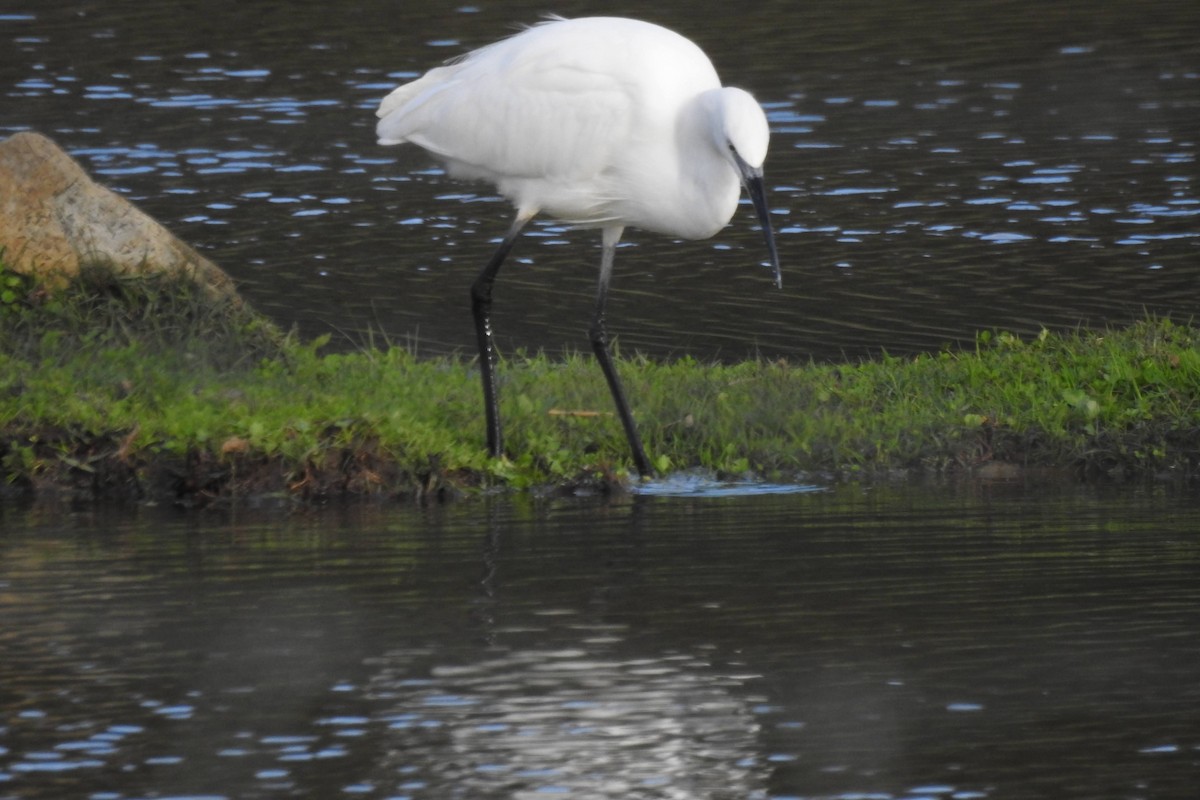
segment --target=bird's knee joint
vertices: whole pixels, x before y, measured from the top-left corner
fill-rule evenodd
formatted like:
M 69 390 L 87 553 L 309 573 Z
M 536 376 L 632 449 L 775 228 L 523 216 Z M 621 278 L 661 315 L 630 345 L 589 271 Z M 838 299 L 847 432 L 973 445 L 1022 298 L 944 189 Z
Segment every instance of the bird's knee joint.
M 593 346 L 608 347 L 608 334 L 606 328 L 601 324 L 594 324 L 588 330 L 589 339 Z
M 477 281 L 471 285 L 470 291 L 470 295 L 473 305 L 489 305 L 492 300 L 492 284 L 489 282 L 483 282 Z

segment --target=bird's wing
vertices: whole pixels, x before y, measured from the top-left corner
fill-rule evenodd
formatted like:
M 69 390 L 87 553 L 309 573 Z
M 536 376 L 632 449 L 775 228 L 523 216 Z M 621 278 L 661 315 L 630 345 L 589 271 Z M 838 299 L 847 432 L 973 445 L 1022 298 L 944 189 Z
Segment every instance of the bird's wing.
M 398 88 L 381 103 L 377 130 L 381 143 L 413 142 L 447 161 L 460 172 L 483 178 L 577 179 L 597 174 L 610 164 L 615 150 L 628 136 L 637 100 L 625 83 L 591 54 L 562 48 L 511 47 L 520 36 L 471 53 L 464 60 L 432 70 L 420 79 Z

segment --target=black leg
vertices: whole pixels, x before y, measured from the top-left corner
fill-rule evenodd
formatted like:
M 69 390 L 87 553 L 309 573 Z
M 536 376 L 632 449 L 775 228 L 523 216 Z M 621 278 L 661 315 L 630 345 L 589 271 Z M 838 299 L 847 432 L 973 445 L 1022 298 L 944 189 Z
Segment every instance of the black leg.
M 594 319 L 589 334 L 592 348 L 606 378 L 629 443 L 637 471 L 644 477 L 651 477 L 654 472 L 646 455 L 621 384 L 611 358 L 605 316 L 608 287 L 611 275 L 616 243 L 622 233 L 622 229 L 604 229 L 601 271 L 598 285 Z
M 499 415 L 495 374 L 495 353 L 490 320 L 493 284 L 500 267 L 511 250 L 522 229 L 533 215 L 518 214 L 501 244 L 483 269 L 471 288 L 472 311 L 476 330 L 485 407 L 488 452 L 491 456 L 498 458 L 502 456 L 503 446 L 501 426 Z

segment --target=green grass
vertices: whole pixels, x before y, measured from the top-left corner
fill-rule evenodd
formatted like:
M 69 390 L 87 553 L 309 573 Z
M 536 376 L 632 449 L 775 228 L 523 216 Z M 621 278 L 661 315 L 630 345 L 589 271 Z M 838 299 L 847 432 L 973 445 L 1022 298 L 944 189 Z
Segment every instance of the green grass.
M 325 341 L 301 342 L 240 305 L 218 303 L 181 283 L 114 278 L 103 270 L 60 294 L 46 296 L 0 268 L 0 476 L 12 494 L 56 490 L 74 497 L 205 503 L 217 498 L 263 493 L 312 498 L 382 494 L 429 495 L 497 486 L 523 488 L 591 482 L 610 487 L 629 474 L 628 449 L 599 370 L 589 355 L 507 357 L 499 368 L 508 460 L 486 459 L 479 380 L 471 359 L 418 358 L 403 348 L 364 347 L 349 353 L 329 352 Z M 664 470 L 699 467 L 725 474 L 753 473 L 770 478 L 867 476 L 904 470 L 965 472 L 996 462 L 1070 469 L 1079 475 L 1193 473 L 1200 455 L 1200 330 L 1161 319 L 1146 319 L 1121 330 L 1044 334 L 1026 341 L 1004 333 L 981 333 L 973 350 L 840 364 L 758 361 L 730 364 L 624 358 L 618 363 L 651 458 Z

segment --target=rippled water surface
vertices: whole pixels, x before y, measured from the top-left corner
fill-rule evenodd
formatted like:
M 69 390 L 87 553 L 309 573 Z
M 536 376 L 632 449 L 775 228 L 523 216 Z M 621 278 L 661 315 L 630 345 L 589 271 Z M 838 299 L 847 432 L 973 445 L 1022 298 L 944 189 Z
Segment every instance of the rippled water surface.
M 653 6 L 573 2 L 554 6 L 564 14 L 624 13 L 652 18 L 694 38 L 711 54 L 726 82 L 751 89 L 769 111 L 774 141 L 766 169 L 785 274 L 783 292 L 773 290 L 749 209 L 711 242 L 676 243 L 632 230 L 619 257 L 609 320 L 628 346 L 658 354 L 735 357 L 753 353 L 830 358 L 870 352 L 923 350 L 972 339 L 979 328 L 1016 330 L 1124 322 L 1148 310 L 1188 317 L 1196 313 L 1200 212 L 1196 165 L 1200 125 L 1200 5 L 1190 0 L 1083 2 L 980 0 L 960 4 L 816 0 L 800 5 L 662 2 Z M 507 225 L 510 210 L 484 187 L 451 183 L 417 151 L 375 146 L 372 109 L 390 86 L 539 17 L 547 6 L 522 2 L 461 5 L 383 2 L 258 4 L 219 0 L 196 4 L 8 1 L 0 10 L 0 134 L 32 127 L 53 136 L 104 182 L 132 198 L 235 275 L 255 305 L 309 334 L 336 330 L 358 339 L 369 328 L 428 353 L 472 348 L 465 290 Z M 582 347 L 599 254 L 594 232 L 564 230 L 547 221 L 528 234 L 498 283 L 496 325 L 504 345 L 555 350 Z
M 605 502 L 471 501 L 449 507 L 310 512 L 293 517 L 121 515 L 0 510 L 0 798 L 528 798 L 1033 798 L 1193 798 L 1200 781 L 1200 509 L 1193 496 L 1162 489 L 982 487 L 881 489 L 687 498 L 635 496 Z

